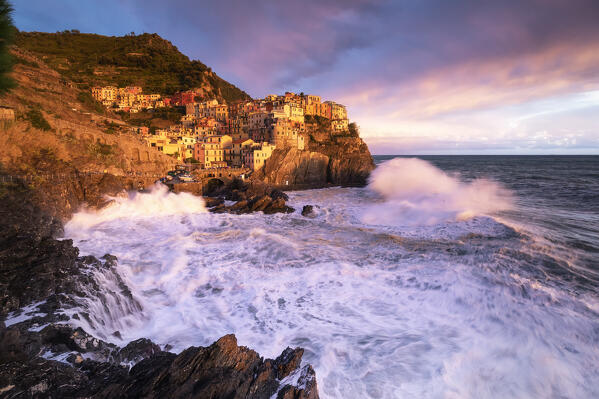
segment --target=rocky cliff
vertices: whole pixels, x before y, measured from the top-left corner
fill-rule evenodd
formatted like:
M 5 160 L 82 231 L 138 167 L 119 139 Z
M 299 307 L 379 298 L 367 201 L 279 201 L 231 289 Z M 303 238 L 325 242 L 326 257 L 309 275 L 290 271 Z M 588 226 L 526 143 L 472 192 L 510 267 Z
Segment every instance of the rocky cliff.
M 77 89 L 73 83 L 45 64 L 43 60 L 22 49 L 13 48 L 13 55 L 18 61 L 12 74 L 18 86 L 0 99 L 1 105 L 10 107 L 15 113 L 15 120 L 0 121 L 0 172 L 12 176 L 26 176 L 34 194 L 47 212 L 66 218 L 84 203 L 99 205 L 104 194 L 114 194 L 123 189 L 137 188 L 151 183 L 174 167 L 176 160 L 146 146 L 140 138 L 131 132 L 128 125 L 100 109 L 96 109 L 87 92 Z
M 285 186 L 291 188 L 311 188 L 324 187 L 328 185 L 359 186 L 365 185 L 370 172 L 375 168 L 372 157 L 367 146 L 359 136 L 357 131 L 336 133 L 332 131 L 330 127 L 313 124 L 307 124 L 307 135 L 308 139 L 304 151 L 293 148 L 276 149 L 266 163 L 264 168 L 255 174 L 255 178 L 276 186 Z

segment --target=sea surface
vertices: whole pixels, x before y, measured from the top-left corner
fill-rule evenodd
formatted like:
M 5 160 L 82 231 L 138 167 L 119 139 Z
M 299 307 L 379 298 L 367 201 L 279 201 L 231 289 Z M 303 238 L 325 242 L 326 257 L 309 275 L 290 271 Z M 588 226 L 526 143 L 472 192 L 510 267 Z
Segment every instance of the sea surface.
M 207 213 L 201 199 L 187 194 L 175 195 L 158 186 L 150 192 L 115 198 L 112 205 L 98 212 L 81 211 L 66 225 L 65 234 L 86 254 L 101 256 L 108 252 L 118 257 L 118 271 L 144 309 L 132 312 L 125 297 L 106 297 L 103 302 L 82 298 L 82 305 L 90 314 L 91 324 L 82 319 L 82 326 L 99 337 L 120 345 L 144 336 L 177 353 L 189 345 L 208 345 L 224 334 L 235 333 L 239 342 L 267 357 L 276 357 L 287 346 L 305 347 L 304 361 L 314 365 L 322 398 L 599 398 L 599 156 L 450 156 L 406 157 L 380 156 L 368 188 L 333 188 L 292 192 L 289 201 L 297 212 L 285 215 L 219 215 Z M 305 204 L 315 205 L 313 217 L 302 217 L 300 211 Z M 108 288 L 116 285 L 98 272 L 97 278 Z

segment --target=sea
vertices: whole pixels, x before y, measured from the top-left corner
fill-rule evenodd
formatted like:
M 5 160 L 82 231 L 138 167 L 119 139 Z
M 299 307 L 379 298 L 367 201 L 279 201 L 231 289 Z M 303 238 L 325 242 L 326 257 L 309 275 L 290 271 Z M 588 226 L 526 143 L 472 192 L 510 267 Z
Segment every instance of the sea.
M 96 279 L 111 292 L 102 297 L 80 298 L 81 308 L 91 316 L 77 321 L 86 331 L 120 346 L 143 336 L 176 353 L 191 345 L 209 345 L 224 334 L 235 333 L 239 344 L 250 347 L 266 357 L 276 357 L 288 346 L 305 348 L 303 362 L 314 365 L 321 398 L 599 398 L 599 156 L 375 156 L 376 167 L 366 188 L 338 187 L 290 192 L 289 204 L 297 210 L 293 214 L 209 214 L 199 196 L 170 193 L 163 187 L 113 198 L 111 205 L 98 211 L 81 210 L 65 226 L 65 237 L 73 239 L 83 255 L 113 254 L 118 258 L 117 271 L 142 309 L 127 304 L 131 298 L 118 292 L 118 283 L 96 270 Z M 303 205 L 312 205 L 314 210 L 308 217 L 300 215 Z

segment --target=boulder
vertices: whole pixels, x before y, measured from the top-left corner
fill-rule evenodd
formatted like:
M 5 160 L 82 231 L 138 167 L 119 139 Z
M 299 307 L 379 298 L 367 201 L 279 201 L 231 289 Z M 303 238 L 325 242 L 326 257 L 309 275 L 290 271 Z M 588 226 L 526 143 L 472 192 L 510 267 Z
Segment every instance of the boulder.
M 271 205 L 272 201 L 271 197 L 267 195 L 263 195 L 265 196 L 251 198 L 249 206 L 251 211 L 253 212 L 262 211 L 266 208 Z
M 301 214 L 306 217 L 311 216 L 315 215 L 314 214 L 313 206 L 311 205 L 306 205 L 304 206 L 303 206 Z
M 224 198 L 220 197 L 204 197 L 205 206 L 208 208 L 212 208 L 218 206 L 222 204 L 224 204 Z
M 115 362 L 123 364 L 135 364 L 142 360 L 161 352 L 161 348 L 150 340 L 145 338 L 142 338 L 131 342 L 119 350 L 115 356 Z

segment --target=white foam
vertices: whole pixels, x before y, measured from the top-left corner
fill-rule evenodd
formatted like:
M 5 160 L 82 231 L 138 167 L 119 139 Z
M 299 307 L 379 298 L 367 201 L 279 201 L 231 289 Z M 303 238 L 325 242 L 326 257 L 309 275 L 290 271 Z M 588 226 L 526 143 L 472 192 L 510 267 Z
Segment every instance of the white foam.
M 431 225 L 450 220 L 466 220 L 477 215 L 484 215 L 511 208 L 511 193 L 495 182 L 483 179 L 478 179 L 468 183 L 461 182 L 457 177 L 451 177 L 428 162 L 417 158 L 395 158 L 380 165 L 373 171 L 369 179 L 369 188 L 383 196 L 384 202 L 370 207 L 364 216 L 363 221 L 370 224 L 389 225 Z
M 149 219 L 158 216 L 170 216 L 188 213 L 200 213 L 206 211 L 203 199 L 188 193 L 181 193 L 177 194 L 169 192 L 167 186 L 157 182 L 148 192 L 132 192 L 128 195 L 112 197 L 108 196 L 107 199 L 111 202 L 99 211 L 89 210 L 84 210 L 76 213 L 69 222 L 72 228 L 84 228 L 111 221 L 124 218 L 133 219 Z
M 504 237 L 506 229 L 491 218 L 478 216 L 461 222 L 453 217 L 465 208 L 455 206 L 449 221 L 407 227 L 391 218 L 387 224 L 373 225 L 363 223 L 365 208 L 387 204 L 368 189 L 337 188 L 292 193 L 290 202 L 296 209 L 307 203 L 319 207 L 315 218 L 305 218 L 297 213 L 285 215 L 216 215 L 181 206 L 180 197 L 160 192 L 150 194 L 163 204 L 149 219 L 133 207 L 155 200 L 132 197 L 97 215 L 87 212 L 85 223 L 77 216 L 64 229 L 82 252 L 100 256 L 107 252 L 118 256 L 118 270 L 144 310 L 119 319 L 112 310 L 115 305 L 90 307 L 100 321 L 92 332 L 119 344 L 145 336 L 162 346 L 170 343 L 176 352 L 190 345 L 207 345 L 225 334 L 236 333 L 239 343 L 251 347 L 264 356 L 275 357 L 288 345 L 305 347 L 304 361 L 314 364 L 321 398 L 461 397 L 596 397 L 599 357 L 596 314 L 567 291 L 546 287 L 547 282 L 530 277 L 502 246 L 516 252 L 519 240 Z M 416 184 L 404 194 L 397 194 L 400 188 L 381 189 L 386 198 L 409 197 L 425 192 L 423 200 L 436 202 L 434 193 Z M 441 177 L 440 184 L 448 198 L 455 198 L 454 188 L 464 189 L 463 185 Z M 486 237 L 482 240 L 462 238 L 470 232 Z M 116 329 L 123 337 L 122 342 L 111 336 Z
M 6 318 L 4 322 L 6 327 L 26 321 L 31 319 L 35 317 L 42 317 L 47 315 L 44 313 L 36 312 L 41 304 L 45 303 L 45 301 L 41 301 L 39 302 L 33 303 L 23 307 L 18 311 L 9 313 Z

